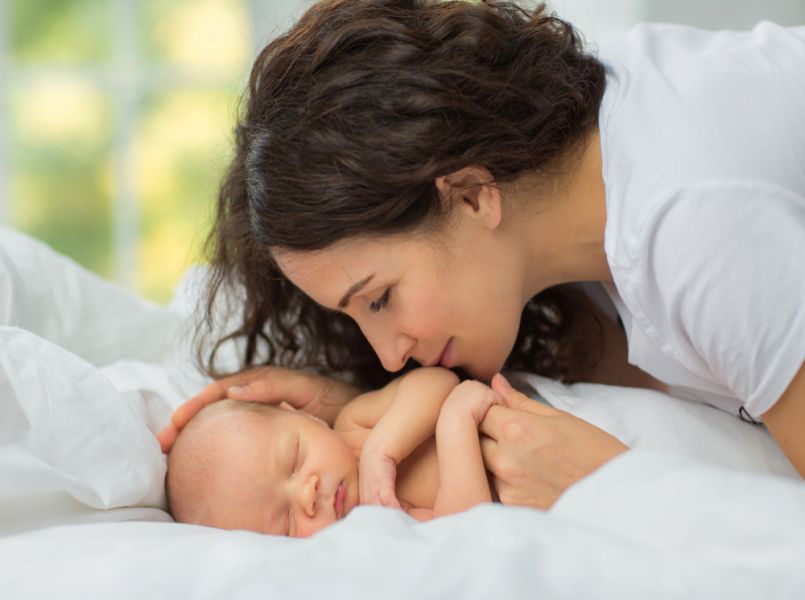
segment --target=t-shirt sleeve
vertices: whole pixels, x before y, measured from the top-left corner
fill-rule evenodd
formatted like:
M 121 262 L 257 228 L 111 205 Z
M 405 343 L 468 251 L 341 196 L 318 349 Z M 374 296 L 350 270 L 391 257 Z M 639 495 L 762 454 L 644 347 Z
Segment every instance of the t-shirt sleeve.
M 769 409 L 782 395 L 805 360 L 805 197 L 778 186 L 754 182 L 729 183 L 715 182 L 689 187 L 667 199 L 646 225 L 641 257 L 646 285 L 644 311 L 666 346 L 691 370 L 722 383 L 743 401 L 746 411 L 757 418 Z

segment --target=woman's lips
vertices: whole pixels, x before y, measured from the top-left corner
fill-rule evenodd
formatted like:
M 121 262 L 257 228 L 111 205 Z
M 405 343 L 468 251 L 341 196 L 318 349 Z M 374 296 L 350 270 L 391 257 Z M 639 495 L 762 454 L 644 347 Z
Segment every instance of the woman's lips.
M 337 519 L 341 519 L 344 515 L 344 511 L 346 495 L 346 488 L 344 482 L 342 481 L 337 488 L 334 497 L 334 508 L 335 514 Z
M 451 368 L 453 365 L 453 358 L 454 338 L 450 338 L 443 351 L 438 363 L 444 368 Z

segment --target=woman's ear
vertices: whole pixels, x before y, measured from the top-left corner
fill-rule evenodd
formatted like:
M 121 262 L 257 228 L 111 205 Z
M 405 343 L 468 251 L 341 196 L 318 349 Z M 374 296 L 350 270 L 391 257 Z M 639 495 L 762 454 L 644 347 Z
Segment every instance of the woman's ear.
M 470 165 L 447 175 L 436 178 L 435 183 L 437 189 L 443 202 L 448 204 L 451 210 L 464 210 L 473 218 L 479 221 L 488 228 L 493 229 L 497 228 L 502 220 L 502 205 L 500 191 L 488 169 L 480 165 Z

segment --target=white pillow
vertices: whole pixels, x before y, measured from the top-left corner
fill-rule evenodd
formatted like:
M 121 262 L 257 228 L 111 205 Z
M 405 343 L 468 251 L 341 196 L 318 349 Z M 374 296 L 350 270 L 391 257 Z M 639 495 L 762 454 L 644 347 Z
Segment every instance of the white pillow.
M 157 407 L 146 405 L 146 398 L 140 393 L 119 391 L 101 370 L 66 350 L 27 331 L 0 325 L 0 483 L 0 535 L 46 526 L 97 520 L 170 519 L 160 509 L 165 505 L 164 488 L 165 460 L 153 432 L 146 426 L 145 415 Z M 169 414 L 169 408 L 162 407 L 162 416 Z M 106 511 L 113 508 L 124 513 Z
M 162 363 L 177 352 L 177 348 L 186 335 L 186 319 L 176 310 L 155 304 L 137 296 L 132 292 L 103 279 L 38 240 L 17 231 L 0 226 L 0 324 L 19 327 L 47 339 L 99 367 L 121 359 L 135 359 L 155 363 Z
M 764 426 L 745 423 L 737 417 L 707 405 L 677 398 L 652 390 L 593 384 L 580 384 L 568 385 L 533 374 L 516 373 L 511 376 L 511 383 L 532 397 L 541 396 L 551 405 L 597 426 L 613 435 L 630 447 L 661 451 L 743 471 L 783 475 L 799 479 L 799 475 Z

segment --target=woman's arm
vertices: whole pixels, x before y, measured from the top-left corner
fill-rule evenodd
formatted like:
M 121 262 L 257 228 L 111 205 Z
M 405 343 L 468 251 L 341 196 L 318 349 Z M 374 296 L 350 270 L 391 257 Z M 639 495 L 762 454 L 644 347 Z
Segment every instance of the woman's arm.
M 805 363 L 802 364 L 798 373 L 780 398 L 763 416 L 764 423 L 780 446 L 785 454 L 803 478 L 805 475 Z

